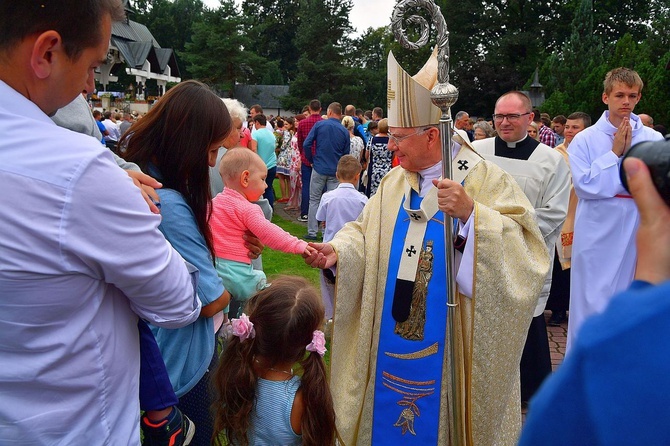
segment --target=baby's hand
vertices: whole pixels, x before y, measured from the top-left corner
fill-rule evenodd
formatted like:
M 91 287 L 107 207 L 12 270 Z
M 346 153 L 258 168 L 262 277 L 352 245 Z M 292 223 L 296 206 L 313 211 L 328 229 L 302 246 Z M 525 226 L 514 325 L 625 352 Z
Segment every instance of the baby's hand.
M 302 254 L 303 258 L 306 258 L 316 254 L 318 254 L 318 252 L 314 247 L 307 245 L 307 246 Z

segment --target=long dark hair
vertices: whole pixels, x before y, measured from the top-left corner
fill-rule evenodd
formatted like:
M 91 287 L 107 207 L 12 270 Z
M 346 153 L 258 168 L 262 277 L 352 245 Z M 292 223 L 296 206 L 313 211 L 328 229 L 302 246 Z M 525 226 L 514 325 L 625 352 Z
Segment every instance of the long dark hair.
M 190 80 L 181 83 L 169 90 L 142 119 L 135 123 L 130 131 L 123 135 L 119 143 L 119 147 L 125 147 L 124 159 L 137 163 L 146 173 L 150 164 L 157 168 L 163 186 L 180 192 L 193 212 L 198 228 L 203 235 L 213 258 L 212 237 L 208 222 L 211 211 L 210 207 L 211 195 L 209 179 L 208 150 L 212 144 L 225 138 L 232 129 L 232 120 L 226 107 L 220 98 L 205 85 L 196 81 Z
M 261 291 L 250 299 L 245 310 L 256 331 L 255 337 L 241 342 L 238 337 L 233 336 L 222 356 L 214 378 L 214 383 L 217 393 L 213 408 L 216 414 L 213 443 L 221 445 L 219 434 L 224 433 L 231 443 L 249 445 L 247 434 L 254 402 L 257 377 L 254 366 L 254 356 L 262 356 L 270 368 L 281 362 L 291 361 L 299 362 L 303 372 L 300 387 L 303 395 L 304 411 L 301 423 L 303 445 L 325 446 L 334 444 L 335 430 L 335 417 L 332 399 L 327 381 L 324 361 L 318 353 L 306 352 L 305 348 L 312 340 L 313 332 L 321 326 L 324 318 L 324 307 L 316 290 L 304 278 L 284 276 L 273 280 L 271 286 Z

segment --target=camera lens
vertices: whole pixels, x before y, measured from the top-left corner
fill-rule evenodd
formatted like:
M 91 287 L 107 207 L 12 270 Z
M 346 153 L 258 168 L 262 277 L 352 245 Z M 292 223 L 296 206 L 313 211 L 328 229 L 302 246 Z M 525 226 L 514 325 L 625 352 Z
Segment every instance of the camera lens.
M 657 141 L 647 141 L 636 144 L 628 150 L 624 158 L 633 157 L 641 159 L 648 167 L 653 181 L 662 198 L 670 207 L 670 138 Z M 625 172 L 622 161 L 620 168 L 620 176 L 623 186 L 628 190 Z

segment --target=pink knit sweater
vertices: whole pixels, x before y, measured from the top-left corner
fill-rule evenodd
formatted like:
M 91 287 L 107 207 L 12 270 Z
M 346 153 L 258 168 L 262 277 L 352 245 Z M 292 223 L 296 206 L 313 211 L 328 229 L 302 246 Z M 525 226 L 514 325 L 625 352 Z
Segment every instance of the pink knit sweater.
M 266 220 L 261 209 L 258 205 L 251 203 L 240 193 L 232 189 L 224 188 L 223 192 L 215 196 L 212 201 L 212 213 L 210 222 L 213 238 L 214 249 L 216 257 L 250 264 L 251 260 L 248 256 L 248 250 L 242 237 L 248 230 L 262 241 L 261 242 L 273 249 L 289 253 L 302 254 L 308 243 L 293 236 L 276 225 Z

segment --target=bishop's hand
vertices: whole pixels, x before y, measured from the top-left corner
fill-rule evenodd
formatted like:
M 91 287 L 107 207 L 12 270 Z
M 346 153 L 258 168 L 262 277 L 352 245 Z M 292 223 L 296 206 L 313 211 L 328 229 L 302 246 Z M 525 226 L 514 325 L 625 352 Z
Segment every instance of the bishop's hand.
M 461 184 L 452 180 L 446 179 L 440 180 L 433 180 L 433 183 L 438 189 L 437 195 L 438 199 L 438 206 L 441 211 L 449 215 L 453 218 L 458 218 L 465 224 L 474 210 L 474 201 L 465 191 Z
M 331 244 L 327 243 L 309 243 L 309 247 L 313 249 L 308 255 L 307 251 L 303 256 L 307 265 L 316 268 L 324 269 L 329 268 L 337 263 L 337 254 Z

